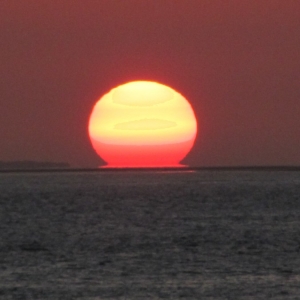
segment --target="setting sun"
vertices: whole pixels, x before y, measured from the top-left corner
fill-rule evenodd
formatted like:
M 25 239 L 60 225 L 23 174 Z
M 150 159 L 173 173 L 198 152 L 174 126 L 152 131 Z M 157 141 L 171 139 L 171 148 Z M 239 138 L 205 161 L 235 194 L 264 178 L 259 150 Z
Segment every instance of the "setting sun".
M 193 146 L 197 131 L 197 122 L 192 108 L 188 101 L 180 94 L 171 88 L 159 83 L 147 81 L 134 81 L 119 86 L 113 89 L 102 97 L 95 105 L 90 116 L 89 125 L 88 129 L 91 142 L 96 152 L 108 165 L 108 167 L 173 167 L 180 166 L 180 161 L 186 156 Z

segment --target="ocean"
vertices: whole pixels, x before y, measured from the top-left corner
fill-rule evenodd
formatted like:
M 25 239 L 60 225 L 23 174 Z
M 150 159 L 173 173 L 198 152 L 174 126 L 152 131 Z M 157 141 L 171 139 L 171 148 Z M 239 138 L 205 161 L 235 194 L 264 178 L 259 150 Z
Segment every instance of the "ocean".
M 0 173 L 0 299 L 67 299 L 242 299 L 300 299 L 300 171 L 218 171 L 208 170 L 182 171 L 77 172 Z

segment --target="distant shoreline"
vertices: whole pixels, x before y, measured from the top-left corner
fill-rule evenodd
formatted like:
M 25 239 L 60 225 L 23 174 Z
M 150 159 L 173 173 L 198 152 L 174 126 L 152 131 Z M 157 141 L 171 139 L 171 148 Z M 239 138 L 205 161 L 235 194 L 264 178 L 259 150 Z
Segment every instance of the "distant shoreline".
M 67 172 L 71 173 L 80 172 L 98 172 L 102 173 L 113 172 L 163 172 L 174 171 L 178 172 L 197 171 L 300 171 L 300 166 L 251 166 L 221 167 L 176 167 L 142 168 L 109 168 L 105 167 L 93 168 L 74 168 L 70 167 L 64 168 L 57 168 L 53 167 L 49 168 L 16 168 L 8 169 L 0 168 L 0 173 L 60 173 Z
M 27 171 L 46 170 L 61 170 L 61 169 L 65 170 L 70 168 L 69 164 L 65 162 L 58 162 L 38 161 L 25 160 L 23 161 L 0 161 L 0 172 L 17 171 L 15 172 L 23 171 Z

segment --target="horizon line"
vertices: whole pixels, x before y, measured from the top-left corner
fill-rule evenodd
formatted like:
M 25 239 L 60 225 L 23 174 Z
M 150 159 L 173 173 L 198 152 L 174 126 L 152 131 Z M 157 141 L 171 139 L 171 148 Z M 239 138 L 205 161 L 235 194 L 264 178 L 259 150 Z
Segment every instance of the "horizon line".
M 79 167 L 57 168 L 16 168 L 0 169 L 0 173 L 44 173 L 51 172 L 49 173 L 75 172 L 119 172 L 138 171 L 149 172 L 153 171 L 157 172 L 162 171 L 176 171 L 180 172 L 193 171 L 300 171 L 300 166 L 279 165 L 243 166 L 189 166 L 185 166 L 165 167 L 107 167 L 103 166 L 86 168 L 88 167 Z

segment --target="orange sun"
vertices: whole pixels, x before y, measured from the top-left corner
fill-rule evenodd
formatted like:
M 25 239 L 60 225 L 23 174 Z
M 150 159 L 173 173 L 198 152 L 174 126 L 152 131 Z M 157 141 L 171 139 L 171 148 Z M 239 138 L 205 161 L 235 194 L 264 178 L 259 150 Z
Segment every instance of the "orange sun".
M 178 167 L 180 162 L 188 153 L 191 149 L 194 143 L 197 131 L 197 122 L 192 108 L 188 101 L 180 94 L 171 88 L 159 83 L 148 81 L 134 81 L 119 86 L 113 89 L 102 97 L 95 105 L 90 116 L 88 129 L 91 142 L 93 147 L 99 156 L 111 167 Z

